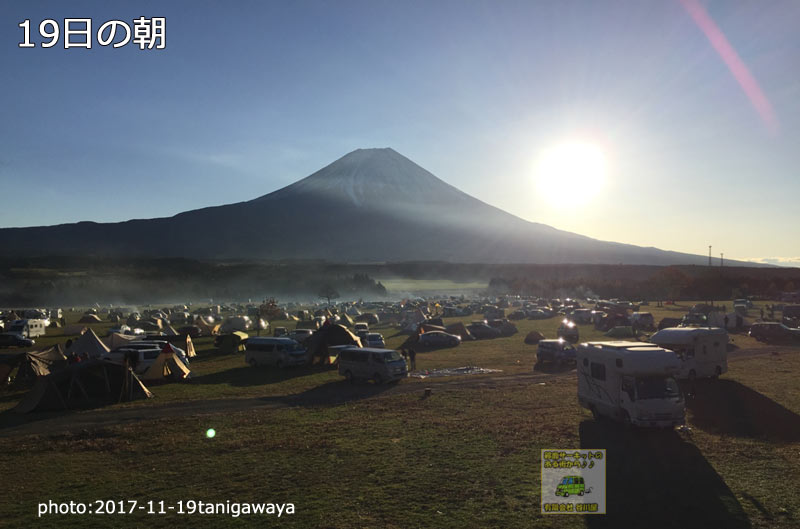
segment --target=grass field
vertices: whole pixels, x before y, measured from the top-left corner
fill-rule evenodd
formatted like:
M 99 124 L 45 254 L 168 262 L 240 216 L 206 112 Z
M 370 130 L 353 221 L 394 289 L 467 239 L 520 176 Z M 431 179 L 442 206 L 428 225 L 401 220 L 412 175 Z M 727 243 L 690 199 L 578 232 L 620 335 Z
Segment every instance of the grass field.
M 597 422 L 577 406 L 574 373 L 530 379 L 536 349 L 521 342 L 532 328 L 552 337 L 558 320 L 518 321 L 520 333 L 510 338 L 466 343 L 452 349 L 418 354 L 418 369 L 475 365 L 504 370 L 493 377 L 464 377 L 454 380 L 405 380 L 395 387 L 346 386 L 335 372 L 313 367 L 282 372 L 245 367 L 242 356 L 216 354 L 209 339 L 198 340 L 192 383 L 155 386 L 154 399 L 105 408 L 103 413 L 141 410 L 137 419 L 90 428 L 46 430 L 51 413 L 22 417 L 0 412 L 0 459 L 6 484 L 0 526 L 116 527 L 233 526 L 342 527 L 798 527 L 800 521 L 800 394 L 797 390 L 800 349 L 760 345 L 734 334 L 735 345 L 756 352 L 731 359 L 729 372 L 718 382 L 698 385 L 697 397 L 688 404 L 689 432 L 627 431 L 613 424 Z M 608 448 L 608 516 L 549 517 L 540 515 L 539 450 L 554 447 Z M 180 500 L 294 503 L 297 513 L 277 518 L 263 515 L 237 518 L 199 514 L 59 515 L 36 519 L 37 503 L 48 501 L 91 501 L 99 499 L 176 502 Z M 202 410 L 204 400 L 242 401 L 244 405 L 223 413 Z M 187 400 L 198 401 L 198 408 L 164 417 L 162 411 Z M 275 407 L 249 406 L 249 402 L 279 400 L 293 394 L 298 399 Z M 396 348 L 407 337 L 382 326 L 388 345 Z M 32 420 L 43 426 L 35 433 L 15 433 L 12 427 Z M 685 307 L 650 308 L 657 318 L 686 311 Z M 11 408 L 21 394 L 0 395 L 1 408 Z M 601 339 L 602 335 L 581 326 L 582 340 Z M 217 430 L 213 440 L 204 435 L 209 427 Z M 73 417 L 89 417 L 99 412 L 78 412 Z M 424 387 L 433 387 L 433 395 L 424 398 Z M 326 396 L 339 394 L 347 397 L 325 401 Z M 55 336 L 38 341 L 64 340 Z

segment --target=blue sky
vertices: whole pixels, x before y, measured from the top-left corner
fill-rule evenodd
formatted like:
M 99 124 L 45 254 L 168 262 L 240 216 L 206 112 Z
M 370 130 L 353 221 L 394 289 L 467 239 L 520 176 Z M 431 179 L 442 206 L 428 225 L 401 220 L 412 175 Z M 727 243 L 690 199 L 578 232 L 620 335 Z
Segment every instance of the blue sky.
M 462 190 L 521 217 L 602 239 L 702 254 L 713 244 L 713 255 L 800 264 L 800 216 L 798 212 L 800 149 L 800 2 L 700 1 L 774 109 L 776 125 L 765 121 L 686 7 L 691 1 L 424 1 L 266 1 L 260 2 L 45 2 L 5 1 L 0 7 L 0 63 L 5 71 L 0 112 L 0 179 L 6 200 L 0 212 L 0 226 L 26 226 L 90 220 L 113 221 L 171 215 L 188 209 L 252 199 L 300 179 L 356 148 L 390 146 Z M 109 19 L 132 20 L 139 17 L 166 17 L 166 49 L 140 51 L 138 47 L 78 49 L 40 48 L 37 23 L 46 18 L 91 17 L 95 28 Z M 543 150 L 574 138 L 601 146 L 607 158 L 606 185 L 581 207 L 571 206 L 569 181 L 552 196 L 537 189 L 536 161 Z M 24 19 L 30 19 L 36 49 L 19 49 Z

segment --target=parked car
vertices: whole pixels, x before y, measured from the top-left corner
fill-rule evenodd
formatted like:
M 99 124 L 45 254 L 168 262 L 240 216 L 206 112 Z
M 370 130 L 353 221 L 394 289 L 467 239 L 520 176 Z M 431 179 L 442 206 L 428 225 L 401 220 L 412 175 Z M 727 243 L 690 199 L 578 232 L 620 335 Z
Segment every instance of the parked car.
M 312 335 L 314 331 L 310 329 L 295 329 L 288 334 L 288 338 L 292 339 L 302 344 Z
M 571 343 L 577 343 L 579 340 L 579 333 L 578 326 L 574 322 L 567 319 L 564 319 L 559 327 L 557 331 L 557 336 Z
M 540 309 L 535 309 L 528 311 L 528 318 L 534 320 L 538 320 L 547 319 L 553 316 L 549 311 L 547 311 Z
M 362 322 L 358 322 L 354 324 L 354 330 L 357 334 L 360 331 L 369 331 L 369 327 L 368 323 Z
M 288 332 L 286 328 L 284 327 L 276 327 L 273 333 L 273 337 L 280 337 L 287 336 Z
M 654 318 L 652 314 L 648 312 L 633 312 L 630 318 L 631 324 L 635 326 L 640 329 L 647 329 L 651 330 L 655 328 L 655 322 Z
M 129 364 L 137 374 L 143 374 L 151 366 L 161 353 L 162 349 L 151 344 L 148 348 L 122 347 L 105 354 L 102 359 L 117 364 L 124 364 L 126 356 L 128 358 Z
M 576 350 L 572 344 L 562 338 L 557 339 L 547 339 L 538 341 L 537 360 L 537 365 L 546 362 L 559 366 L 565 363 L 571 362 L 575 362 L 576 356 Z
M 484 323 L 472 323 L 467 326 L 467 330 L 477 339 L 490 339 L 500 337 L 501 333 L 500 330 L 494 328 Z
M 579 308 L 572 311 L 571 318 L 577 323 L 589 324 L 592 323 L 592 309 Z
M 430 331 L 424 333 L 419 336 L 419 340 L 418 342 L 420 346 L 433 348 L 442 347 L 453 347 L 458 346 L 461 342 L 461 338 L 460 336 L 440 331 Z
M 341 350 L 339 354 L 338 373 L 354 384 L 357 380 L 372 380 L 377 384 L 398 380 L 407 376 L 407 365 L 400 353 L 394 350 L 371 348 L 360 348 L 352 347 Z
M 383 337 L 380 333 L 366 333 L 366 339 L 363 343 L 364 347 L 381 348 L 385 348 L 385 343 Z
M 280 368 L 289 366 L 306 365 L 309 361 L 309 357 L 306 349 L 296 341 L 289 338 L 282 337 L 278 338 L 272 337 L 253 337 L 246 340 L 245 358 L 245 362 L 254 367 L 265 365 Z
M 781 323 L 773 322 L 759 322 L 753 324 L 750 328 L 749 335 L 759 341 L 766 342 L 788 342 L 800 340 L 800 329 L 796 329 L 790 328 Z
M 521 310 L 516 310 L 512 312 L 508 315 L 508 319 L 511 320 L 520 320 L 525 319 L 526 315 L 525 311 L 520 309 Z
M 0 335 L 0 347 L 29 347 L 34 345 L 35 341 L 31 339 L 23 337 L 22 335 L 15 333 L 4 333 Z

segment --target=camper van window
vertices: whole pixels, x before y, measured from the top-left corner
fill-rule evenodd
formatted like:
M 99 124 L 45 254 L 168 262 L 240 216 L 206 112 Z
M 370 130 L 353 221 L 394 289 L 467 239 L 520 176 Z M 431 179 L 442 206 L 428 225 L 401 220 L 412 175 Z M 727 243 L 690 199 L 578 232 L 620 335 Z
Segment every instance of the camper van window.
M 680 393 L 677 383 L 672 377 L 643 377 L 636 379 L 636 394 L 639 399 L 657 399 L 678 397 Z
M 380 353 L 372 353 L 372 358 L 373 362 L 378 363 L 384 363 L 386 362 L 386 358 L 384 354 Z
M 606 380 L 606 374 L 605 365 L 595 363 L 591 363 L 591 372 L 592 378 L 603 381 Z

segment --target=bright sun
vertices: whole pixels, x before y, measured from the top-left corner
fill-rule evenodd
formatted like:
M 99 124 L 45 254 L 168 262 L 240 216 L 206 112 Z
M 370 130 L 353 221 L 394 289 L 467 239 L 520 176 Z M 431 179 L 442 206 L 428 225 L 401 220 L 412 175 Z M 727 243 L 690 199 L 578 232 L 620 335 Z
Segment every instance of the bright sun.
M 541 152 L 536 169 L 537 185 L 539 192 L 549 201 L 564 201 L 574 204 L 585 204 L 601 191 L 604 185 L 606 177 L 606 158 L 602 150 L 596 144 L 580 141 L 567 141 Z

